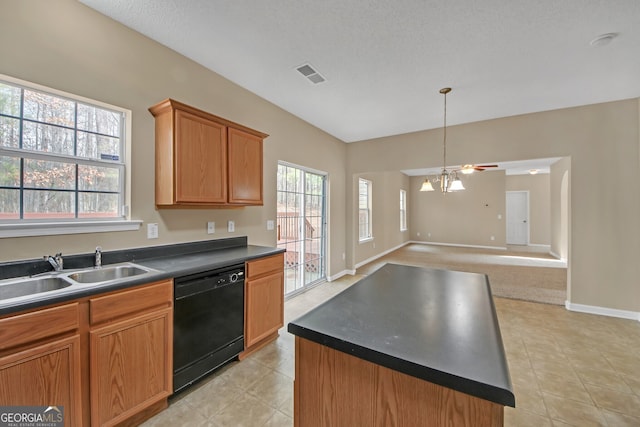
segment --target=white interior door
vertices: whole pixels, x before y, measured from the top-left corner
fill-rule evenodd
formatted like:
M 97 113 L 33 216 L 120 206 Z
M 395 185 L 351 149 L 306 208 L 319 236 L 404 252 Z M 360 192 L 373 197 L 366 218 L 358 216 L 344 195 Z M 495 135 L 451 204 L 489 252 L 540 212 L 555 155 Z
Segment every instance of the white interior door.
M 529 242 L 529 195 L 528 191 L 506 191 L 506 243 L 514 245 L 527 245 Z

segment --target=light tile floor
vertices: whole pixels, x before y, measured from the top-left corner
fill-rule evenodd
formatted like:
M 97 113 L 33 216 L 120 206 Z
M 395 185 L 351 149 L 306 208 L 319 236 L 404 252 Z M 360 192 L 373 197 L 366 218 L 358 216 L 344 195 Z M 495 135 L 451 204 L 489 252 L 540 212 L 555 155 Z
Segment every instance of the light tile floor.
M 640 426 L 640 322 L 571 312 L 559 306 L 496 298 L 495 302 L 513 382 L 517 408 L 505 408 L 505 426 Z M 188 390 L 172 398 L 168 409 L 145 423 L 145 427 L 176 426 L 249 427 L 272 426 L 292 427 L 293 403 L 292 394 L 294 370 L 294 340 L 284 327 L 278 340 L 241 362 L 232 362 Z M 321 285 L 285 302 L 285 324 L 346 288 L 362 276 L 352 276 Z

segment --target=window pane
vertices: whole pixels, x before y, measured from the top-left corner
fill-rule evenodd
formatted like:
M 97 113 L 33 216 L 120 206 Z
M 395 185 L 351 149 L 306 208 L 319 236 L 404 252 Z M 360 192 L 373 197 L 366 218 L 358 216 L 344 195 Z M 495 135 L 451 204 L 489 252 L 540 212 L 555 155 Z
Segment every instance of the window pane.
M 24 159 L 24 165 L 25 169 L 24 174 L 24 187 L 29 188 L 58 189 L 75 189 L 75 165 L 67 163 L 46 161 L 29 159 Z
M 0 114 L 10 115 L 16 117 L 20 117 L 20 105 L 21 89 L 17 87 L 10 86 L 2 83 L 0 83 Z
M 79 193 L 78 217 L 83 218 L 93 218 L 116 217 L 118 216 L 118 194 L 86 193 Z
M 119 170 L 116 168 L 101 167 L 85 165 L 78 165 L 78 190 L 83 191 L 91 190 L 98 191 L 108 191 L 117 192 L 119 188 Z
M 24 190 L 24 219 L 47 219 L 74 218 L 75 204 L 75 194 L 72 192 L 34 190 L 33 190 Z
M 0 186 L 7 186 L 18 187 L 20 184 L 20 160 L 16 158 L 4 156 L 0 156 Z
M 74 155 L 74 134 L 73 130 L 47 125 L 28 122 L 24 122 L 23 129 L 23 148 L 29 150 L 63 154 L 70 155 Z
M 14 190 L 8 189 L 0 189 L 0 220 L 13 219 L 19 219 L 19 189 Z
M 120 149 L 120 140 L 116 138 L 107 137 L 89 133 L 78 131 L 78 143 L 77 156 L 98 159 L 119 161 Z
M 46 94 L 24 89 L 24 117 L 35 121 L 54 124 L 70 127 L 75 127 L 75 111 L 74 102 L 69 100 Z
M 78 108 L 77 125 L 78 129 L 84 130 L 105 135 L 110 135 L 116 137 L 120 137 L 120 113 L 115 112 L 79 103 Z
M 19 148 L 19 139 L 20 135 L 19 124 L 19 120 L 17 119 L 1 116 L 0 117 L 0 146 L 6 147 Z

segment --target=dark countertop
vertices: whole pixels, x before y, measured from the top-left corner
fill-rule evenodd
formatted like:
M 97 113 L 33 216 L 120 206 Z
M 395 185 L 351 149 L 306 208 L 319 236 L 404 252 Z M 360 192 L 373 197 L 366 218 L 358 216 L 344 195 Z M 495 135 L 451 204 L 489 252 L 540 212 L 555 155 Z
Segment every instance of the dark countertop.
M 59 290 L 33 294 L 27 297 L 0 300 L 0 316 L 21 311 L 63 302 L 98 294 L 132 287 L 165 279 L 179 277 L 240 263 L 250 260 L 284 252 L 282 248 L 248 245 L 245 237 L 180 244 L 124 250 L 103 253 L 103 268 L 125 262 L 131 262 L 153 270 L 143 275 L 124 278 L 96 284 L 75 284 Z M 0 264 L 3 270 L 13 270 L 17 273 L 10 277 L 19 277 L 34 274 L 41 274 L 41 270 L 33 270 L 42 266 L 50 270 L 48 263 L 37 260 Z M 82 265 L 93 261 L 93 254 L 68 257 L 69 262 L 65 261 L 65 269 L 69 264 L 70 270 L 90 267 L 92 264 Z
M 497 317 L 487 277 L 481 274 L 387 264 L 377 271 L 289 324 L 288 331 L 295 335 L 394 370 L 477 397 L 503 405 L 515 407 L 515 401 Z

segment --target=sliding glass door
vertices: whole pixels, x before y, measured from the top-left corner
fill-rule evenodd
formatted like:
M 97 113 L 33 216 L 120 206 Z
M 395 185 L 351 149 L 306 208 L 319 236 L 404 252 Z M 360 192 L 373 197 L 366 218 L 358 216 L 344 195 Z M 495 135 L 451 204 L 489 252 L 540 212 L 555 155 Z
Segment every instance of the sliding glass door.
M 285 295 L 291 295 L 317 282 L 325 279 L 326 261 L 326 174 L 281 162 L 278 166 L 277 181 L 277 246 L 286 249 L 285 258 Z

